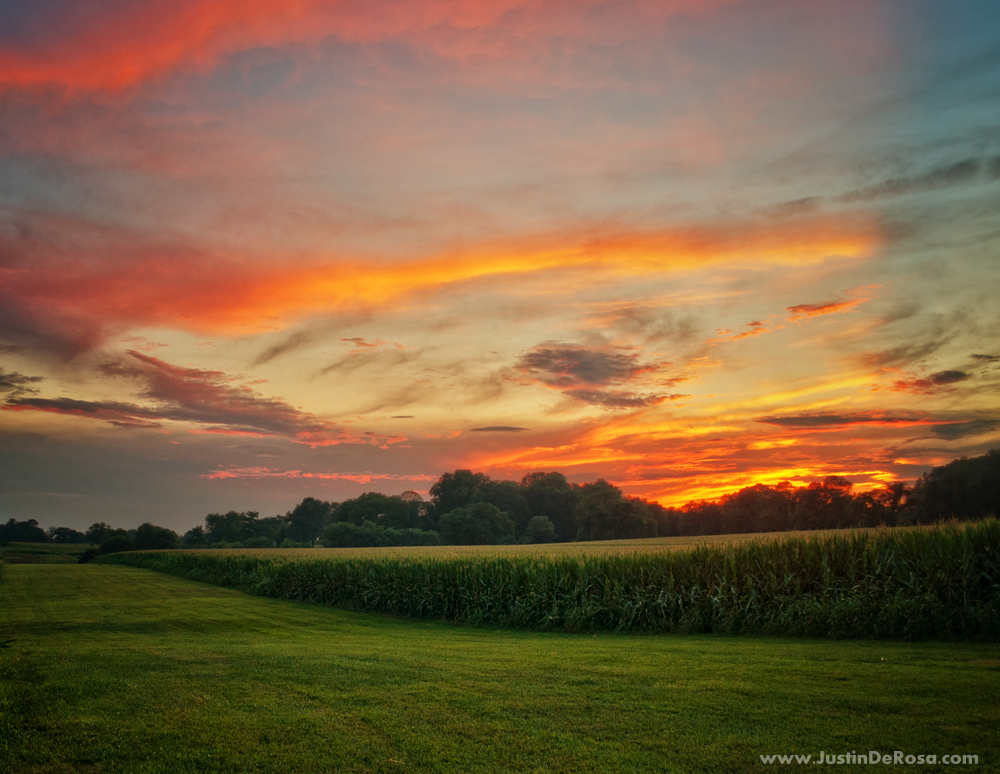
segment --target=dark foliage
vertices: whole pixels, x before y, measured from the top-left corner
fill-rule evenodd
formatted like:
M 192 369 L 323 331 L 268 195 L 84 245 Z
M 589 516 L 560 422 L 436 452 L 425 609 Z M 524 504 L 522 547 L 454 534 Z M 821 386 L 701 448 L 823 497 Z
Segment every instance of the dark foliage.
M 367 521 L 360 526 L 347 522 L 334 522 L 326 527 L 323 534 L 323 542 L 325 547 L 368 547 L 391 546 L 421 546 L 440 545 L 441 541 L 437 532 L 410 528 L 386 528 L 377 526 L 371 521 Z
M 179 536 L 172 530 L 154 525 L 147 522 L 139 526 L 133 541 L 134 550 L 160 550 L 178 548 L 180 541 Z
M 404 499 L 400 496 L 390 496 L 374 492 L 370 492 L 353 499 L 346 500 L 332 510 L 332 522 L 344 522 L 359 526 L 366 522 L 389 529 L 408 529 L 418 527 L 421 523 L 423 503 L 412 499 Z
M 78 563 L 87 563 L 96 557 L 100 555 L 99 549 L 91 547 L 86 549 L 80 556 L 78 559 Z
M 322 501 L 308 496 L 288 514 L 288 521 L 287 534 L 290 540 L 311 544 L 319 539 L 324 527 L 330 520 L 336 504 Z
M 115 553 L 125 552 L 134 550 L 135 546 L 132 540 L 124 530 L 118 530 L 116 534 L 111 535 L 105 538 L 102 542 L 99 549 L 100 554 L 105 555 Z
M 904 514 L 907 522 L 926 523 L 952 518 L 973 519 L 1000 514 L 1000 450 L 995 449 L 982 456 L 970 459 L 963 457 L 923 475 L 917 482 L 908 499 Z
M 48 542 L 49 538 L 45 531 L 39 526 L 36 519 L 29 519 L 21 522 L 11 517 L 5 524 L 0 524 L 0 540 L 7 542 L 26 542 L 41 543 Z
M 575 519 L 575 510 L 578 494 L 562 473 L 556 472 L 534 472 L 525 475 L 521 480 L 520 485 L 531 514 L 535 516 L 545 516 L 553 523 L 558 541 L 569 541 L 575 538 L 577 530 Z
M 447 545 L 488 545 L 514 543 L 515 524 L 508 514 L 490 503 L 475 502 L 464 508 L 456 508 L 442 516 L 439 523 L 442 542 Z
M 73 529 L 65 527 L 51 527 L 47 532 L 48 540 L 54 543 L 61 544 L 83 544 L 89 542 L 85 534 Z

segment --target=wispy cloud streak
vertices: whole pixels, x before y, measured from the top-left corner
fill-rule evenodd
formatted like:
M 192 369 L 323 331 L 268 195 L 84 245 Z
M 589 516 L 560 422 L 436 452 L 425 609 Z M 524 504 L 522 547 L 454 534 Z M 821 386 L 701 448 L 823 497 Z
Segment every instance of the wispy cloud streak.
M 179 367 L 135 351 L 129 351 L 120 359 L 104 363 L 99 369 L 105 376 L 129 380 L 140 385 L 139 396 L 147 401 L 143 404 L 118 401 L 89 401 L 66 398 L 44 398 L 10 397 L 1 408 L 8 411 L 38 411 L 97 419 L 122 427 L 135 428 L 160 427 L 164 421 L 191 424 L 200 432 L 261 437 L 278 437 L 315 447 L 352 443 L 384 445 L 405 440 L 402 436 L 388 436 L 371 433 L 360 434 L 348 432 L 334 423 L 298 409 L 281 400 L 265 398 L 245 385 L 234 384 L 234 379 L 219 371 Z

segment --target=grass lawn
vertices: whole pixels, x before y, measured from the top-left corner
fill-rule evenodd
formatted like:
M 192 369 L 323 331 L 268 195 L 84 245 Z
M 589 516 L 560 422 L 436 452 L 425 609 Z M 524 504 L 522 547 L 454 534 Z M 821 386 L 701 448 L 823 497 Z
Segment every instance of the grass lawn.
M 758 754 L 902 750 L 914 754 L 978 754 L 980 766 L 899 766 L 906 771 L 996 771 L 1000 757 L 1000 656 L 995 645 L 665 636 L 577 635 L 488 630 L 350 612 L 263 598 L 123 566 L 60 564 L 3 565 L 0 580 L 0 639 L 17 638 L 0 653 L 0 771 L 23 772 L 509 772 L 738 772 L 763 770 Z M 836 771 L 894 771 L 896 766 L 833 766 Z M 814 769 L 810 766 L 774 766 L 778 769 Z

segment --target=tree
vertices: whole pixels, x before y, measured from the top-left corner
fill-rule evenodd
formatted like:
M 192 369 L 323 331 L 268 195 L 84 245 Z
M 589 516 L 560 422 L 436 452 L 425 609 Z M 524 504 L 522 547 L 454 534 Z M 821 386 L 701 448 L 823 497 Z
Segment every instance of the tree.
M 693 501 L 685 504 L 680 510 L 682 515 L 680 519 L 681 529 L 680 534 L 685 536 L 717 534 L 723 533 L 722 522 L 722 507 L 717 503 L 706 501 Z
M 208 537 L 203 527 L 199 525 L 184 533 L 182 539 L 183 545 L 187 548 L 204 548 L 208 543 Z
M 457 508 L 463 508 L 471 503 L 474 494 L 479 487 L 490 480 L 486 474 L 473 472 L 466 469 L 460 469 L 452 473 L 444 473 L 429 490 L 436 518 L 439 518 Z
M 952 518 L 969 519 L 982 518 L 990 514 L 1000 515 L 1000 450 L 994 449 L 981 456 L 973 458 L 962 457 L 925 474 L 917 481 L 904 509 L 904 516 L 907 522 L 922 523 Z
M 623 497 L 620 490 L 602 478 L 596 481 L 582 486 L 580 498 L 576 506 L 574 515 L 577 528 L 576 540 L 585 541 L 617 539 L 620 535 L 618 534 L 619 510 L 623 503 Z
M 577 529 L 574 516 L 578 493 L 568 482 L 563 474 L 558 472 L 534 472 L 525 475 L 521 480 L 520 486 L 532 515 L 544 515 L 553 523 L 559 541 L 570 541 L 575 537 Z
M 11 542 L 26 542 L 43 543 L 48 542 L 48 537 L 45 532 L 39 525 L 37 520 L 33 518 L 20 522 L 11 517 L 6 524 L 0 526 L 0 541 Z
M 289 523 L 289 518 L 285 515 L 277 515 L 272 517 L 268 517 L 261 519 L 256 523 L 257 535 L 269 539 L 274 546 L 279 545 L 286 539 Z
M 850 491 L 853 485 L 847 478 L 836 476 L 827 476 L 822 481 L 810 483 L 807 487 L 797 490 L 796 495 L 795 523 L 798 529 L 829 529 L 847 526 L 850 521 L 853 501 Z
M 531 518 L 525 530 L 523 538 L 523 543 L 549 543 L 556 542 L 558 538 L 555 527 L 547 517 L 539 515 Z
M 325 547 L 371 547 L 380 545 L 379 535 L 373 522 L 367 522 L 363 525 L 357 525 L 348 521 L 335 521 L 324 528 L 322 538 Z
M 526 499 L 518 484 L 512 481 L 496 481 L 488 479 L 475 488 L 469 503 L 488 503 L 507 513 L 515 524 L 515 534 L 522 535 L 532 515 Z
M 245 536 L 249 522 L 257 518 L 257 512 L 237 512 L 232 510 L 224 514 L 210 514 L 205 517 L 206 529 L 208 535 L 207 539 L 209 543 L 223 542 L 228 543 L 241 543 Z
M 47 533 L 48 538 L 51 542 L 65 544 L 82 544 L 88 542 L 85 534 L 73 529 L 66 527 L 51 527 Z
M 125 530 L 118 529 L 112 534 L 105 537 L 100 546 L 99 550 L 101 554 L 108 554 L 134 550 L 134 543 Z
M 179 543 L 179 536 L 172 530 L 154 525 L 147 522 L 140 525 L 137 529 L 133 544 L 135 550 L 163 550 L 176 548 Z
M 307 497 L 288 514 L 288 537 L 295 541 L 312 545 L 320 536 L 324 526 L 330 519 L 334 510 L 334 504 Z
M 442 542 L 446 545 L 488 545 L 513 542 L 515 529 L 513 520 L 507 514 L 490 503 L 474 503 L 465 508 L 456 508 L 442 516 L 439 523 Z
M 415 523 L 419 508 L 419 502 L 405 500 L 398 496 L 389 496 L 375 492 L 370 492 L 340 503 L 332 512 L 332 522 L 348 522 L 359 526 L 366 521 L 388 528 L 409 528 Z
M 107 536 L 114 533 L 114 529 L 104 522 L 94 523 L 84 532 L 87 541 L 92 545 L 99 545 L 104 539 Z
M 721 516 L 723 531 L 733 533 L 782 531 L 790 528 L 795 505 L 794 492 L 790 487 L 773 488 L 762 484 L 758 484 L 723 497 L 721 502 L 722 510 Z

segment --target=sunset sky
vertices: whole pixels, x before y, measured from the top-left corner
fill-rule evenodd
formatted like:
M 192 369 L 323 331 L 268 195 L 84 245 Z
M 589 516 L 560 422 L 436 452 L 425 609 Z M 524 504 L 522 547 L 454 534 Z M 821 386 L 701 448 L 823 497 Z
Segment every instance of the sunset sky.
M 535 470 L 560 470 L 577 483 L 605 477 L 627 492 L 674 506 L 760 483 L 805 484 L 831 474 L 847 476 L 859 489 L 915 478 L 932 466 L 1000 446 L 1000 5 L 994 0 L 410 0 L 0 0 L 0 516 L 82 529 L 96 520 L 130 528 L 148 520 L 183 532 L 219 510 L 283 513 L 306 496 L 338 501 L 368 491 L 426 491 L 442 472 L 463 467 L 510 479 Z

